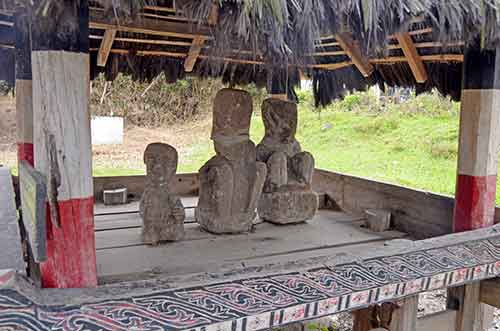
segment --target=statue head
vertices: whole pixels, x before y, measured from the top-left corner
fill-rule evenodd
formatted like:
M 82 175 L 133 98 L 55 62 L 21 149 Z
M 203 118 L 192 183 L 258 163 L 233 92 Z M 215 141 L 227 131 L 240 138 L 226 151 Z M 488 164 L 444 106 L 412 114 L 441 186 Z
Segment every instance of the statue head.
M 177 170 L 178 160 L 178 154 L 175 148 L 167 144 L 161 143 L 153 143 L 148 145 L 144 153 L 144 162 L 146 165 L 147 171 L 147 175 L 153 182 L 168 183 L 175 174 Z
M 247 91 L 226 88 L 219 91 L 216 96 L 214 101 L 213 116 L 213 122 L 211 139 L 215 141 L 238 141 L 240 142 L 249 139 L 249 133 L 252 111 L 253 113 L 253 104 L 251 96 Z
M 265 100 L 262 105 L 262 113 L 265 130 L 265 136 L 281 143 L 290 143 L 294 141 L 297 128 L 297 107 L 296 103 L 279 99 L 271 98 Z

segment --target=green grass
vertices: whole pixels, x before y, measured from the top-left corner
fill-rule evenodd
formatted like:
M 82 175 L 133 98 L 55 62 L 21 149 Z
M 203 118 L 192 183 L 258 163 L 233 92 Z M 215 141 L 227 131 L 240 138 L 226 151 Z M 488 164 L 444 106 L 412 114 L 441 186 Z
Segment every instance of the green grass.
M 361 99 L 368 99 L 356 101 L 351 98 L 347 107 L 340 102 L 318 113 L 312 111 L 307 101 L 302 103 L 299 108 L 299 126 L 297 136 L 304 150 L 312 152 L 315 157 L 317 168 L 325 169 L 373 179 L 452 196 L 455 190 L 457 159 L 459 115 L 459 105 L 436 95 L 423 95 L 402 104 L 387 103 L 382 105 L 362 93 Z M 180 167 L 181 172 L 195 172 L 213 153 L 212 144 L 207 141 L 193 147 L 188 159 Z M 252 120 L 251 137 L 257 144 L 263 136 L 264 130 L 261 118 L 255 115 Z M 497 194 L 497 204 L 500 204 L 500 194 Z

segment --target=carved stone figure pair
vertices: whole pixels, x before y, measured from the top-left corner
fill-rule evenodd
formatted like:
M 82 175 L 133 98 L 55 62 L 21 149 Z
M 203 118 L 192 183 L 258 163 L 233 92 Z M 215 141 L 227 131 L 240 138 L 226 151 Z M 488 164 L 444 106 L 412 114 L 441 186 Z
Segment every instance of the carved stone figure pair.
M 314 160 L 310 153 L 302 152 L 300 145 L 295 138 L 297 126 L 297 107 L 295 103 L 270 98 L 264 102 L 262 108 L 265 130 L 265 136 L 257 148 L 249 137 L 250 122 L 253 109 L 251 96 L 245 91 L 230 89 L 223 89 L 217 94 L 214 105 L 212 137 L 217 154 L 200 169 L 200 194 L 196 217 L 199 224 L 210 233 L 237 233 L 250 231 L 256 216 L 256 207 L 261 218 L 270 222 L 284 224 L 302 222 L 312 218 L 318 208 L 318 198 L 311 188 Z
M 251 229 L 256 216 L 256 208 L 262 220 L 282 224 L 302 222 L 312 218 L 317 210 L 318 198 L 311 188 L 314 160 L 310 153 L 302 152 L 300 145 L 295 138 L 297 123 L 297 108 L 295 103 L 270 98 L 264 102 L 262 108 L 265 130 L 265 136 L 257 148 L 248 136 L 252 112 L 252 98 L 247 92 L 233 89 L 224 89 L 218 92 L 214 102 L 212 136 L 216 153 L 199 171 L 200 181 L 199 200 L 195 215 L 197 222 L 207 231 L 218 234 L 247 232 Z M 161 241 L 173 241 L 182 239 L 184 235 L 184 210 L 180 199 L 170 193 L 169 184 L 177 169 L 177 153 L 172 146 L 159 143 L 148 145 L 144 155 L 144 160 L 147 166 L 146 188 L 140 204 L 140 211 L 144 222 L 143 229 L 143 238 L 146 243 L 155 244 Z

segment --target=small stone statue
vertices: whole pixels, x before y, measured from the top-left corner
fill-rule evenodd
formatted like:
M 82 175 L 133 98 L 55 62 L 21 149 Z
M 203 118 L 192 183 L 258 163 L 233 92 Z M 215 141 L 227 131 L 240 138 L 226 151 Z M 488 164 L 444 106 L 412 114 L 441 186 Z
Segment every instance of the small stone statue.
M 142 234 L 144 243 L 155 245 L 162 241 L 177 241 L 183 239 L 184 235 L 184 227 L 185 211 L 180 199 L 171 193 L 170 188 L 171 181 L 176 173 L 178 162 L 178 154 L 174 147 L 167 144 L 159 143 L 152 143 L 147 146 L 144 155 L 144 161 L 147 167 L 146 186 L 140 204 L 140 214 L 143 220 Z
M 228 233 L 238 233 L 250 231 L 256 215 L 256 207 L 262 191 L 266 175 L 266 167 L 264 163 L 256 162 L 256 149 L 254 144 L 249 138 L 249 131 L 253 105 L 251 97 L 246 91 L 231 89 L 223 89 L 217 93 L 214 103 L 212 137 L 216 153 L 199 171 L 200 177 L 200 187 L 199 202 L 196 211 L 196 219 L 202 228 L 210 232 L 219 234 Z
M 258 208 L 259 216 L 264 220 L 275 223 L 284 224 L 303 222 L 312 218 L 316 213 L 318 206 L 318 195 L 312 191 L 311 186 L 314 167 L 314 158 L 310 153 L 301 151 L 301 146 L 295 137 L 297 126 L 297 107 L 295 103 L 278 99 L 268 99 L 263 102 L 262 112 L 265 129 L 265 136 L 257 148 L 257 160 L 267 164 L 267 176 L 264 187 L 264 191 L 259 202 Z

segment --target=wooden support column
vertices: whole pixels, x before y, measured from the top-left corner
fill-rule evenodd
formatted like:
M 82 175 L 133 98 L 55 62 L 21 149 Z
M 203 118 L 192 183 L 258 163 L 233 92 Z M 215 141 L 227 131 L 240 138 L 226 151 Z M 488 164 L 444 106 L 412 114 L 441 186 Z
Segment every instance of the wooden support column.
M 49 2 L 43 10 L 37 11 L 32 31 L 33 41 L 32 63 L 33 81 L 34 138 L 36 142 L 34 152 L 36 169 L 46 175 L 48 180 L 47 250 L 48 260 L 41 264 L 42 286 L 60 288 L 93 287 L 97 285 L 93 213 L 93 192 L 89 101 L 88 0 Z
M 464 54 L 462 92 L 460 123 L 458 165 L 453 225 L 454 233 L 488 227 L 494 224 L 494 220 L 500 122 L 500 49 L 492 50 L 482 50 L 477 42 L 466 49 Z M 457 310 L 456 331 L 485 330 L 487 322 L 492 318 L 491 306 L 480 303 L 480 283 L 469 284 L 448 290 L 448 307 Z
M 390 326 L 391 331 L 417 331 L 417 323 L 418 301 L 418 295 L 406 298 L 397 303 L 399 308 L 395 310 L 393 314 L 392 319 Z
M 19 7 L 15 14 L 15 21 L 14 25 L 15 31 L 15 46 L 16 66 L 15 70 L 16 80 L 15 84 L 16 96 L 16 120 L 17 138 L 18 162 L 25 161 L 32 165 L 34 164 L 33 133 L 33 114 L 32 91 L 31 51 L 30 28 L 31 15 L 25 7 Z
M 466 49 L 464 61 L 463 82 L 460 122 L 458 168 L 453 226 L 455 232 L 466 231 L 490 226 L 494 224 L 495 201 L 500 129 L 500 56 L 499 50 L 494 51 L 482 50 L 478 46 Z

